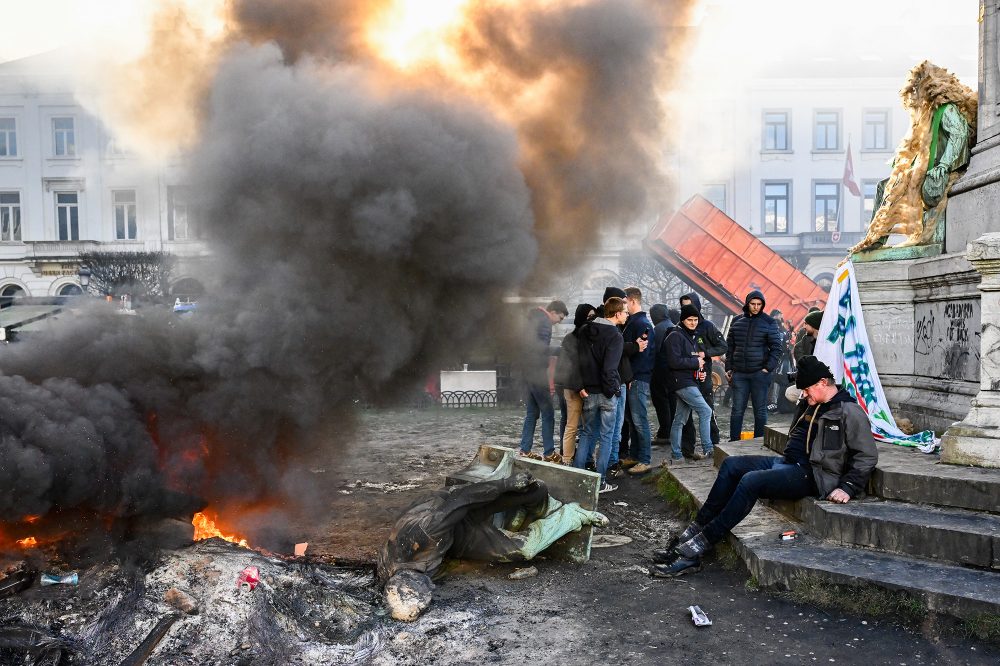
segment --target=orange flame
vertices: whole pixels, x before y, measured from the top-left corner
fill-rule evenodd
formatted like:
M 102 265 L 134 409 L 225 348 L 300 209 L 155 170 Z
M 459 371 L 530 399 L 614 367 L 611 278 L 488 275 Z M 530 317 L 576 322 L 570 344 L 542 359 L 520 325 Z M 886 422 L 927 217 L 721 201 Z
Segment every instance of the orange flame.
M 40 519 L 40 515 L 26 515 L 22 520 L 27 523 L 32 524 L 36 523 Z
M 242 547 L 249 547 L 247 540 L 236 536 L 223 534 L 216 526 L 215 521 L 211 519 L 204 513 L 199 512 L 193 515 L 192 523 L 195 529 L 194 538 L 195 541 L 211 538 L 219 538 L 236 544 Z
M 23 548 L 32 548 L 37 547 L 38 543 L 35 537 L 29 537 L 17 540 L 16 543 Z

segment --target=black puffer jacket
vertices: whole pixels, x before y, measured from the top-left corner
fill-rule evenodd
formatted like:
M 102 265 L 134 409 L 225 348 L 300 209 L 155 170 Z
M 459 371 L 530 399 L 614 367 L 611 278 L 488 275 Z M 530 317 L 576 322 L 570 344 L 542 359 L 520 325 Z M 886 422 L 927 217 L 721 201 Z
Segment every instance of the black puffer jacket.
M 732 322 L 727 338 L 726 369 L 731 371 L 751 373 L 766 369 L 772 374 L 777 370 L 783 354 L 783 338 L 775 320 L 765 313 L 763 309 L 756 315 L 750 317 L 748 303 L 755 298 L 764 302 L 763 294 L 759 291 L 751 291 L 746 298 L 744 308 L 744 315 L 739 317 Z

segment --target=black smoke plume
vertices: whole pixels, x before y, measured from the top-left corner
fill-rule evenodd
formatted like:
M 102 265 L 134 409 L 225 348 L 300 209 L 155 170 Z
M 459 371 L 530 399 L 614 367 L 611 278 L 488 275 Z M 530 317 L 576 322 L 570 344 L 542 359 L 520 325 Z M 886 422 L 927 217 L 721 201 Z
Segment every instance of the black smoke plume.
M 300 482 L 299 463 L 322 433 L 343 431 L 342 420 L 359 398 L 401 392 L 438 367 L 449 351 L 492 333 L 502 295 L 520 289 L 538 263 L 593 243 L 601 223 L 625 221 L 647 209 L 658 175 L 655 165 L 660 127 L 654 100 L 665 56 L 662 13 L 637 0 L 592 0 L 562 8 L 531 2 L 512 15 L 501 4 L 474 7 L 460 50 L 469 67 L 485 75 L 487 91 L 462 85 L 391 85 L 363 49 L 357 3 L 234 1 L 233 33 L 205 88 L 199 141 L 186 157 L 195 223 L 212 251 L 203 276 L 210 293 L 189 320 L 150 308 L 134 318 L 115 314 L 107 307 L 82 308 L 63 317 L 59 329 L 4 348 L 0 392 L 0 500 L 7 520 L 73 506 L 120 516 L 157 511 L 169 489 L 215 502 L 255 502 Z M 517 88 L 546 80 L 552 97 L 520 108 Z

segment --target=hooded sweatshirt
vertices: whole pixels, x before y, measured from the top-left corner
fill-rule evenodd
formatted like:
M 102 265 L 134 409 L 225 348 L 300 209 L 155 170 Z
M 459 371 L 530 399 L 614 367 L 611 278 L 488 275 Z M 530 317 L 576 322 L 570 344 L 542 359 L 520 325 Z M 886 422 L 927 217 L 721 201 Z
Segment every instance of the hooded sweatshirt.
M 577 306 L 574 318 L 574 329 L 563 338 L 555 369 L 554 384 L 573 391 L 578 391 L 584 387 L 580 373 L 579 352 L 579 333 L 588 320 L 588 314 L 595 310 L 594 306 L 584 303 Z
M 726 369 L 736 372 L 747 373 L 755 373 L 765 369 L 772 374 L 777 370 L 783 354 L 783 338 L 774 319 L 764 313 L 764 308 L 756 315 L 750 316 L 749 301 L 756 298 L 766 304 L 762 292 L 754 290 L 750 292 L 745 299 L 744 314 L 733 321 L 726 339 L 727 346 L 726 357 Z

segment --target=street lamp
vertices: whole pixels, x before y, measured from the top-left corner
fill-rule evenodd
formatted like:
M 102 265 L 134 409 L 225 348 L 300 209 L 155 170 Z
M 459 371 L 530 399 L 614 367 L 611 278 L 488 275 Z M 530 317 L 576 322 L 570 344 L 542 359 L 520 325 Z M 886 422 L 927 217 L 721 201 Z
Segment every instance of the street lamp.
M 78 274 L 79 281 L 84 293 L 88 291 L 92 271 L 86 264 L 80 266 Z

